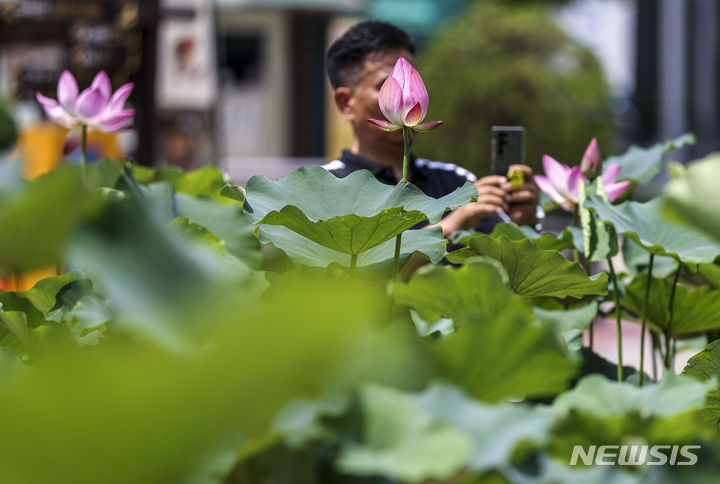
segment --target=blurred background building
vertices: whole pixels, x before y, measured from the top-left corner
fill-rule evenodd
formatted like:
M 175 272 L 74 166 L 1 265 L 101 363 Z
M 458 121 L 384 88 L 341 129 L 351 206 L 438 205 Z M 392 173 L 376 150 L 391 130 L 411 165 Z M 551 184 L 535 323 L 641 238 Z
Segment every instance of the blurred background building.
M 95 136 L 90 140 L 95 155 L 127 156 L 146 165 L 171 164 L 191 168 L 209 164 L 222 166 L 239 182 L 258 172 L 277 177 L 302 164 L 316 164 L 335 158 L 348 142 L 349 130 L 334 114 L 324 70 L 324 55 L 329 43 L 352 24 L 367 17 L 390 21 L 410 31 L 418 43 L 421 72 L 425 61 L 432 67 L 433 50 L 450 28 L 461 32 L 461 23 L 485 4 L 510 9 L 536 9 L 540 3 L 556 26 L 596 58 L 604 76 L 608 109 L 611 114 L 604 150 L 612 155 L 632 144 L 648 144 L 693 130 L 699 142 L 677 155 L 685 160 L 720 149 L 720 54 L 720 5 L 714 0 L 585 0 L 540 2 L 475 0 L 0 0 L 0 96 L 9 99 L 21 127 L 21 149 L 34 166 L 31 175 L 55 164 L 65 133 L 46 123 L 34 98 L 36 91 L 53 97 L 57 79 L 65 68 L 74 73 L 83 88 L 99 70 L 107 70 L 115 87 L 132 80 L 137 85 L 130 101 L 138 112 L 133 128 L 118 136 Z M 544 152 L 562 154 L 566 163 L 578 163 L 583 151 L 563 140 L 577 138 L 577 145 L 584 147 L 590 139 L 569 124 L 558 137 L 538 138 Z M 572 61 L 561 48 L 553 55 L 550 63 L 555 71 L 573 70 Z M 514 118 L 484 106 L 488 118 L 480 125 L 513 123 Z M 427 71 L 432 104 L 443 98 L 438 74 Z M 533 91 L 522 101 L 525 106 L 542 106 L 543 91 Z M 489 138 L 489 130 L 471 136 L 459 131 L 463 139 Z M 463 163 L 461 152 L 444 155 L 442 159 Z M 542 126 L 528 128 L 529 143 Z M 453 120 L 448 118 L 447 135 L 451 139 Z M 552 126 L 553 119 L 546 119 L 543 126 Z M 550 101 L 562 105 L 563 97 Z M 457 44 L 466 42 L 458 33 Z M 469 166 L 481 171 L 483 164 Z

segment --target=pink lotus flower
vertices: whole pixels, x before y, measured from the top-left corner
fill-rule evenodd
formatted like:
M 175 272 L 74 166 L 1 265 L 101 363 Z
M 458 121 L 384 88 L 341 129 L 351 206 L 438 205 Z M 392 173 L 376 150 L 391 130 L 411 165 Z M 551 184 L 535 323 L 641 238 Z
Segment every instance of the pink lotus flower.
M 425 85 L 420 75 L 405 58 L 399 57 L 391 74 L 381 87 L 379 94 L 379 107 L 388 120 L 367 119 L 371 124 L 386 131 L 396 131 L 404 126 L 412 128 L 418 131 L 426 131 L 440 126 L 443 121 L 434 121 L 420 124 L 427 114 L 429 99 Z
M 581 170 L 586 178 L 591 181 L 595 179 L 601 172 L 602 168 L 602 157 L 595 137 L 594 136 L 586 149 L 580 164 Z
M 588 179 L 582 174 L 580 166 L 570 167 L 560 163 L 548 155 L 543 155 L 543 164 L 546 175 L 538 175 L 534 177 L 536 183 L 542 191 L 566 210 L 573 211 L 579 202 L 578 188 L 580 181 L 587 183 Z M 616 183 L 621 167 L 619 163 L 612 163 L 601 176 L 610 202 L 617 200 L 633 182 L 627 181 Z
M 59 79 L 57 91 L 58 101 L 53 100 L 37 93 L 36 98 L 51 121 L 70 129 L 84 126 L 108 133 L 117 131 L 125 127 L 135 114 L 134 109 L 125 110 L 124 106 L 134 87 L 132 83 L 125 84 L 113 94 L 110 80 L 104 71 L 99 72 L 95 77 L 90 87 L 80 93 L 75 77 L 68 71 L 64 71 Z

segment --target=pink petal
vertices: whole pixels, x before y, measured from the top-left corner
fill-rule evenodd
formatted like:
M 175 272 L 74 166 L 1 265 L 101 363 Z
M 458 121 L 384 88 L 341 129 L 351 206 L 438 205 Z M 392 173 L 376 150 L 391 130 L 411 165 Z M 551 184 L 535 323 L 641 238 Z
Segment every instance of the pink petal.
M 100 71 L 95 77 L 91 85 L 91 89 L 98 89 L 108 101 L 111 97 L 112 91 L 112 87 L 108 76 L 105 71 Z
M 78 96 L 79 90 L 76 78 L 67 70 L 62 73 L 58 82 L 57 93 L 59 103 L 68 111 L 72 112 L 74 108 Z
M 383 114 L 390 121 L 394 124 L 403 125 L 402 107 L 403 105 L 402 94 L 402 89 L 394 77 L 390 76 L 382 85 L 379 94 L 379 106 Z
M 568 193 L 568 179 L 571 173 L 571 169 L 567 166 L 560 163 L 550 156 L 548 155 L 543 155 L 543 165 L 545 174 L 548 179 L 559 192 L 564 193 Z
M 76 113 L 87 120 L 92 120 L 102 113 L 107 106 L 108 98 L 104 96 L 99 88 L 89 88 L 81 93 L 77 100 L 75 108 Z
M 74 118 L 61 106 L 54 100 L 46 97 L 39 93 L 36 93 L 36 99 L 41 105 L 44 111 L 50 120 L 67 128 L 70 128 L 75 122 Z
M 617 179 L 621 170 L 621 165 L 618 163 L 613 163 L 607 167 L 602 175 L 602 179 L 605 186 L 613 184 Z
M 410 65 L 410 71 L 408 87 L 410 100 L 414 104 L 419 103 L 421 107 L 421 113 L 422 115 L 420 120 L 424 119 L 427 114 L 429 99 L 425 85 L 419 73 Z
M 428 131 L 436 128 L 444 124 L 444 122 L 440 120 L 436 121 L 432 121 L 416 125 L 413 129 L 420 132 L 424 131 Z
M 128 123 L 135 115 L 135 110 L 125 110 L 111 115 L 102 119 L 98 124 L 101 130 L 107 133 L 117 131 L 126 126 Z
M 405 85 L 407 78 L 406 74 L 409 63 L 407 60 L 400 56 L 397 60 L 390 77 L 394 78 L 398 83 L 401 87 Z
M 369 123 L 385 131 L 392 132 L 402 128 L 402 125 L 397 125 L 385 120 L 369 119 L 368 120 Z
M 535 175 L 534 180 L 538 187 L 549 197 L 554 201 L 560 204 L 566 201 L 565 197 L 560 194 L 555 188 L 551 182 L 546 176 L 542 175 Z
M 567 186 L 569 198 L 575 202 L 577 202 L 579 197 L 578 189 L 578 185 L 581 180 L 585 181 L 580 167 L 576 166 L 571 168 L 570 176 L 568 177 Z
M 113 95 L 106 109 L 109 112 L 117 112 L 122 110 L 127 100 L 132 92 L 134 87 L 134 83 L 129 83 L 120 87 Z
M 616 200 L 632 185 L 632 181 L 627 180 L 623 182 L 611 184 L 606 186 L 605 188 L 610 202 L 614 202 Z
M 412 127 L 418 124 L 423 118 L 422 109 L 420 103 L 416 103 L 412 109 L 408 113 L 405 119 L 403 124 L 407 126 Z

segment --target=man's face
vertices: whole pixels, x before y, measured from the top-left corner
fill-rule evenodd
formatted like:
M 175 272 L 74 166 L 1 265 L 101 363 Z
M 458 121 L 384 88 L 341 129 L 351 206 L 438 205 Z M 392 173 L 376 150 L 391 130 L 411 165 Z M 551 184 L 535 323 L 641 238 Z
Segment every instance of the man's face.
M 369 54 L 365 59 L 362 71 L 357 75 L 355 84 L 351 89 L 344 116 L 352 122 L 359 144 L 372 143 L 376 149 L 396 150 L 402 147 L 403 139 L 401 130 L 391 133 L 383 131 L 367 123 L 368 118 L 386 120 L 379 107 L 378 100 L 379 91 L 385 80 L 390 76 L 398 58 L 403 57 L 414 64 L 414 56 L 404 48 L 379 51 Z

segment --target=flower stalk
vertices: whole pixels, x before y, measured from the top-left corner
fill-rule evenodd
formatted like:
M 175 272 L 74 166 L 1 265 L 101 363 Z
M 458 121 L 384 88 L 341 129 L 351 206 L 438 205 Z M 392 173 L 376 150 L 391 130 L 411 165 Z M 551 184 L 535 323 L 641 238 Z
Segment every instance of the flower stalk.
M 617 378 L 618 382 L 623 382 L 623 362 L 622 339 L 621 311 L 619 287 L 611 256 L 607 258 L 609 266 L 610 273 L 613 285 L 613 293 L 615 306 L 615 310 L 617 334 L 618 359 L 617 372 Z
M 645 339 L 647 319 L 647 309 L 652 278 L 652 274 L 654 259 L 654 254 L 650 254 L 649 259 L 648 276 L 645 291 L 643 302 L 641 318 L 641 330 L 640 349 L 639 386 L 642 387 L 644 380 L 644 361 Z
M 678 266 L 674 276 L 669 300 L 668 311 L 668 321 L 665 332 L 665 342 L 666 348 L 664 362 L 665 369 L 670 371 L 672 358 L 675 354 L 672 352 L 671 343 L 672 339 L 671 335 L 672 331 L 672 326 L 674 302 L 675 293 L 682 265 L 678 261 Z

